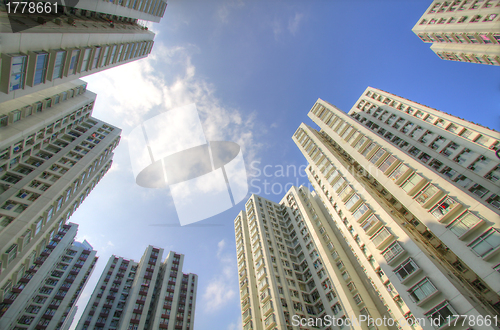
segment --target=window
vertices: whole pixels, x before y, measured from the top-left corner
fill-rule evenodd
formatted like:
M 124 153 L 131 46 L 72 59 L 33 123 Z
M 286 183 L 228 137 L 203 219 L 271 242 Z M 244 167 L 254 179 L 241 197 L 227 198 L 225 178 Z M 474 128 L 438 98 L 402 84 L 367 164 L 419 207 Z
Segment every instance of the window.
M 54 68 L 52 78 L 53 79 L 61 78 L 62 76 L 65 59 L 66 52 L 64 51 L 60 51 L 56 53 Z
M 72 75 L 76 73 L 79 59 L 80 55 L 80 50 L 73 50 L 71 55 L 69 71 L 69 75 Z
M 386 249 L 382 253 L 387 262 L 389 263 L 393 260 L 398 256 L 400 255 L 405 251 L 403 247 L 397 241 L 393 243 Z
M 491 228 L 474 240 L 469 246 L 476 254 L 482 257 L 486 256 L 490 252 L 500 247 L 500 232 L 495 228 Z
M 411 299 L 416 303 L 418 303 L 422 301 L 433 294 L 438 291 L 437 289 L 427 277 L 408 290 Z
M 405 192 L 410 193 L 412 189 L 420 183 L 423 179 L 420 175 L 416 174 L 413 174 L 402 186 L 402 188 Z
M 114 58 L 116 53 L 117 45 L 114 45 L 112 48 L 112 50 L 110 56 L 109 64 L 113 64 L 114 62 Z
M 124 46 L 123 44 L 122 44 L 118 46 L 118 54 L 116 56 L 116 62 L 119 62 L 121 59 L 122 54 Z
M 400 281 L 402 281 L 409 277 L 411 275 L 415 273 L 419 268 L 417 264 L 410 258 L 406 260 L 401 264 L 401 265 L 394 270 L 393 271 Z
M 10 84 L 9 91 L 12 91 L 24 88 L 24 84 L 26 72 L 27 60 L 27 56 L 25 55 L 17 54 L 12 57 L 11 67 L 10 80 Z
M 397 158 L 393 156 L 389 156 L 379 167 L 379 168 L 382 172 L 386 172 L 397 160 Z
M 99 58 L 101 51 L 101 47 L 97 47 L 95 50 L 94 56 L 92 64 L 91 69 L 93 69 L 97 68 Z
M 453 209 L 460 204 L 455 200 L 449 197 L 446 197 L 446 198 L 437 204 L 431 211 L 431 213 L 434 217 L 438 219 L 438 220 L 442 218 Z
M 394 170 L 390 176 L 390 178 L 394 181 L 396 181 L 404 175 L 409 169 L 409 167 L 404 164 L 402 164 L 395 170 Z
M 33 84 L 36 85 L 43 83 L 45 83 L 46 74 L 48 58 L 48 54 L 46 53 L 37 53 L 36 58 L 36 63 L 35 67 L 34 80 Z
M 464 213 L 449 225 L 448 228 L 451 231 L 456 235 L 460 237 L 466 233 L 471 229 L 478 224 L 482 222 L 482 219 L 481 219 L 470 212 L 468 210 Z
M 456 318 L 457 314 L 458 314 L 447 301 L 444 301 L 426 313 L 427 318 L 431 320 L 432 324 L 436 324 L 438 328 L 439 327 L 444 325 Z
M 431 184 L 430 184 L 414 199 L 421 205 L 423 205 L 439 192 L 439 189 L 435 186 Z
M 11 112 L 12 116 L 12 122 L 16 122 L 20 120 L 21 118 L 21 112 L 20 110 L 16 110 Z
M 103 56 L 102 58 L 100 67 L 102 67 L 106 65 L 107 63 L 108 56 L 110 48 L 111 47 L 107 46 L 104 51 Z
M 91 49 L 90 48 L 86 48 L 88 49 L 85 49 L 82 62 L 81 69 L 80 71 L 83 72 L 87 71 L 89 68 L 88 69 L 89 62 L 88 64 L 90 57 L 91 53 Z
M 353 213 L 353 217 L 357 220 L 361 219 L 369 210 L 368 206 L 367 205 L 363 203 L 356 211 L 356 212 Z

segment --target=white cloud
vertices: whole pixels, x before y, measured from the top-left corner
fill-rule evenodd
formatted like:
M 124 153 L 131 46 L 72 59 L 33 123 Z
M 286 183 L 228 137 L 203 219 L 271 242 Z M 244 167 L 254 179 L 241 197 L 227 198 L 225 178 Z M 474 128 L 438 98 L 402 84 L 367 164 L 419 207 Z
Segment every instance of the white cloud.
M 238 330 L 242 329 L 243 326 L 241 316 L 237 321 L 229 324 L 227 330 Z
M 223 253 L 226 246 L 225 240 L 221 240 L 217 245 L 218 246 L 216 256 L 219 261 L 221 272 L 209 282 L 203 295 L 203 300 L 205 303 L 204 309 L 208 312 L 213 312 L 218 310 L 231 303 L 231 300 L 238 294 L 233 288 L 237 286 L 236 281 L 237 268 L 235 259 L 233 255 L 228 253 Z
M 229 0 L 222 4 L 217 8 L 216 15 L 218 21 L 225 24 L 229 22 L 228 18 L 232 9 L 244 6 L 244 4 L 242 0 Z
M 275 18 L 272 23 L 272 28 L 275 39 L 277 40 L 278 36 L 282 33 L 283 30 L 281 22 L 277 19 Z
M 107 121 L 123 129 L 123 141 L 127 143 L 127 136 L 133 129 L 145 121 L 167 111 L 194 103 L 199 113 L 205 135 L 208 141 L 233 141 L 241 146 L 245 161 L 248 165 L 254 159 L 260 144 L 256 143 L 252 131 L 256 118 L 254 114 L 225 106 L 215 95 L 215 88 L 210 82 L 196 75 L 196 68 L 192 62 L 192 55 L 201 52 L 196 46 L 190 45 L 171 47 L 166 47 L 160 42 L 156 42 L 151 55 L 147 58 L 101 72 L 86 79 L 89 83 L 89 90 L 96 91 L 98 95 L 94 114 L 97 118 Z M 120 164 L 113 169 L 130 172 L 129 165 Z M 154 189 L 150 193 L 158 194 Z M 143 192 L 149 195 L 147 189 Z
M 217 257 L 220 258 L 221 256 L 222 250 L 224 249 L 225 245 L 226 244 L 224 239 L 222 240 L 218 243 Z
M 301 13 L 295 13 L 295 16 L 290 18 L 289 17 L 288 26 L 288 30 L 294 37 L 297 32 L 299 28 L 299 26 L 302 21 L 304 17 L 305 16 Z

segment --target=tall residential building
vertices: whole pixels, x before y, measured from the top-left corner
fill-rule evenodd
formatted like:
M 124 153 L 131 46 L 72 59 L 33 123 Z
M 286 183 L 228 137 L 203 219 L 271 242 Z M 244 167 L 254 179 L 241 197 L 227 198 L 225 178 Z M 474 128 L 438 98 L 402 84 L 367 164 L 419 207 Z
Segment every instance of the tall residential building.
M 94 330 L 113 329 L 135 330 L 140 329 L 172 329 L 193 330 L 197 284 L 197 274 L 182 274 L 184 255 L 170 252 L 162 264 L 161 261 L 164 250 L 149 245 L 139 263 L 116 256 L 111 256 L 77 325 L 76 330 L 96 329 Z
M 319 198 L 304 187 L 292 187 L 279 204 L 253 194 L 246 204 L 246 208 L 235 218 L 235 229 L 238 263 L 243 330 L 296 329 L 336 329 L 349 328 L 350 324 L 352 329 L 395 329 L 394 324 L 377 326 L 369 319 L 388 319 L 403 320 L 410 317 L 408 307 L 401 301 L 394 301 L 389 291 L 375 292 L 364 274 L 359 270 L 360 266 L 339 229 L 333 225 L 331 217 Z M 373 270 L 372 278 L 379 279 Z M 359 324 L 354 324 L 354 319 L 359 320 Z
M 35 93 L 2 103 L 0 107 L 0 194 L 0 318 L 17 299 L 24 299 L 17 288 L 22 284 L 22 274 L 35 265 L 48 243 L 56 236 L 60 229 L 60 224 L 65 222 L 75 211 L 111 166 L 113 151 L 119 142 L 121 130 L 92 117 L 91 117 L 96 95 L 86 89 L 86 82 L 77 80 L 43 90 Z
M 33 265 L 26 263 L 10 282 L 10 292 L 2 290 L 3 300 L 2 308 L 6 305 L 6 300 L 10 300 L 10 305 L 0 319 L 0 328 L 7 330 L 48 329 L 61 329 L 67 318 L 75 308 L 75 305 L 91 274 L 97 261 L 96 253 L 86 241 L 82 243 L 74 241 L 77 231 L 78 225 L 72 223 L 66 224 L 61 221 L 56 232 L 41 251 L 38 257 L 34 256 Z
M 417 23 L 412 30 L 423 42 L 432 44 L 430 48 L 442 59 L 448 60 L 493 65 L 500 65 L 500 0 L 458 0 L 450 1 L 434 0 L 427 10 Z
M 138 21 L 159 22 L 167 6 L 166 0 L 114 1 L 90 0 L 72 1 L 74 7 L 64 6 L 59 2 L 58 13 L 42 14 L 14 13 L 12 8 L 8 7 L 2 2 L 0 9 L 1 57 L 0 102 L 16 98 L 54 86 L 97 72 L 139 59 L 147 57 L 152 50 L 154 34 Z
M 367 88 L 348 114 L 325 101 L 318 100 L 308 115 L 320 127 L 318 131 L 302 123 L 292 138 L 309 162 L 307 172 L 312 184 L 359 263 L 358 274 L 371 282 L 382 295 L 390 294 L 396 302 L 403 301 L 410 311 L 409 315 L 418 319 L 423 329 L 433 329 L 432 323 L 443 323 L 457 315 L 466 315 L 475 320 L 500 314 L 500 200 L 498 195 L 500 182 L 500 162 L 494 153 L 499 147 L 500 134 L 493 130 L 377 89 Z M 469 328 L 494 329 L 494 323 L 473 326 L 461 320 L 454 328 L 461 329 Z M 392 300 L 383 299 L 393 313 Z

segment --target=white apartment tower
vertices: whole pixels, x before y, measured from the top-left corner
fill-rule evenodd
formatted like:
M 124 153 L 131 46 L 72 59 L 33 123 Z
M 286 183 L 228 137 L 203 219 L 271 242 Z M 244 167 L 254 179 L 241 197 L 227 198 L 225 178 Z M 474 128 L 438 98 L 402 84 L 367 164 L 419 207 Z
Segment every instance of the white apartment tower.
M 82 243 L 74 241 L 78 226 L 72 223 L 66 224 L 61 220 L 58 230 L 34 261 L 32 265 L 17 274 L 18 283 L 11 287 L 10 292 L 2 299 L 12 301 L 9 309 L 4 312 L 0 320 L 0 328 L 8 330 L 49 329 L 61 329 L 67 317 L 71 318 L 72 311 L 75 310 L 75 305 L 91 274 L 97 261 L 96 253 L 86 241 Z
M 5 314 L 17 299 L 23 299 L 21 277 L 31 268 L 60 230 L 60 226 L 72 215 L 111 166 L 113 151 L 119 142 L 121 130 L 113 126 L 91 117 L 96 95 L 86 89 L 86 83 L 80 80 L 75 80 L 0 104 L 0 116 L 7 119 L 7 125 L 0 128 L 0 317 Z
M 99 330 L 118 329 L 129 330 L 146 329 L 193 330 L 197 284 L 197 274 L 182 274 L 184 255 L 170 252 L 163 263 L 161 261 L 164 250 L 149 245 L 139 263 L 116 256 L 111 256 L 78 323 L 76 330 L 83 330 L 92 329 Z
M 375 293 L 358 274 L 359 266 L 340 232 L 332 223 L 330 216 L 318 197 L 310 194 L 309 189 L 292 187 L 279 204 L 253 194 L 246 204 L 246 208 L 235 218 L 235 229 L 238 263 L 243 330 L 298 329 L 397 329 L 393 326 L 377 326 L 368 319 L 395 318 L 405 320 L 405 314 L 410 310 L 401 302 L 395 303 L 387 291 Z M 391 314 L 379 297 L 385 296 L 387 303 L 394 309 Z M 359 324 L 350 324 L 355 319 L 359 320 Z
M 371 282 L 393 314 L 397 312 L 390 305 L 404 303 L 409 309 L 404 316 L 418 319 L 421 327 L 427 329 L 446 327 L 449 320 L 454 329 L 496 329 L 500 307 L 500 201 L 498 196 L 500 181 L 500 161 L 494 153 L 499 147 L 500 134 L 493 130 L 377 89 L 367 88 L 348 114 L 325 101 L 318 100 L 308 115 L 320 127 L 319 131 L 302 123 L 292 138 L 309 162 L 307 170 L 311 183 L 331 216 L 333 227 L 337 227 L 358 261 L 358 274 Z M 486 318 L 491 322 L 473 323 Z M 469 315 L 466 319 L 454 315 Z
M 431 43 L 431 48 L 441 59 L 500 66 L 500 0 L 452 0 L 448 1 L 434 0 L 427 10 L 413 28 L 412 30 L 424 43 Z
M 159 22 L 165 11 L 167 4 L 165 0 L 127 0 L 123 1 L 75 0 L 65 6 L 58 2 L 57 12 L 31 14 L 14 13 L 12 8 L 8 7 L 4 3 L 0 4 L 0 32 L 2 36 L 0 43 L 0 65 L 1 69 L 0 88 L 0 102 L 16 98 L 73 80 L 97 72 L 139 59 L 147 57 L 152 50 L 154 35 L 141 21 Z

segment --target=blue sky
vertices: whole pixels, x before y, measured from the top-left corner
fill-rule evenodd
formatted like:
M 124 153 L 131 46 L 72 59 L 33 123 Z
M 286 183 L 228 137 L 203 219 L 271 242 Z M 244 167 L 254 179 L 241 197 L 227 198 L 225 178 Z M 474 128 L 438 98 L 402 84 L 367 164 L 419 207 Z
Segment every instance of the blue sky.
M 278 202 L 283 195 L 279 188 L 285 185 L 307 183 L 304 172 L 293 172 L 306 163 L 290 138 L 302 121 L 311 124 L 306 115 L 319 97 L 348 112 L 366 87 L 372 86 L 500 131 L 499 67 L 440 60 L 411 30 L 431 1 L 390 0 L 310 1 L 215 1 L 185 0 L 170 1 L 161 23 L 149 25 L 157 35 L 152 53 L 149 58 L 87 77 L 90 89 L 98 94 L 94 116 L 123 129 L 122 142 L 115 152 L 114 166 L 70 220 L 80 224 L 78 239 L 86 239 L 93 245 L 101 259 L 78 304 L 81 313 L 109 256 L 114 254 L 139 260 L 148 244 L 186 254 L 184 271 L 199 274 L 195 321 L 195 329 L 237 329 L 241 327 L 233 220 L 243 207 L 244 202 L 216 216 L 191 226 L 181 227 L 168 189 L 146 189 L 135 184 L 128 149 L 127 135 L 139 124 L 163 112 L 192 103 L 198 107 L 207 140 L 224 140 L 237 142 L 242 148 L 249 177 L 250 193 L 258 193 Z M 264 179 L 275 186 L 274 192 L 264 192 Z

